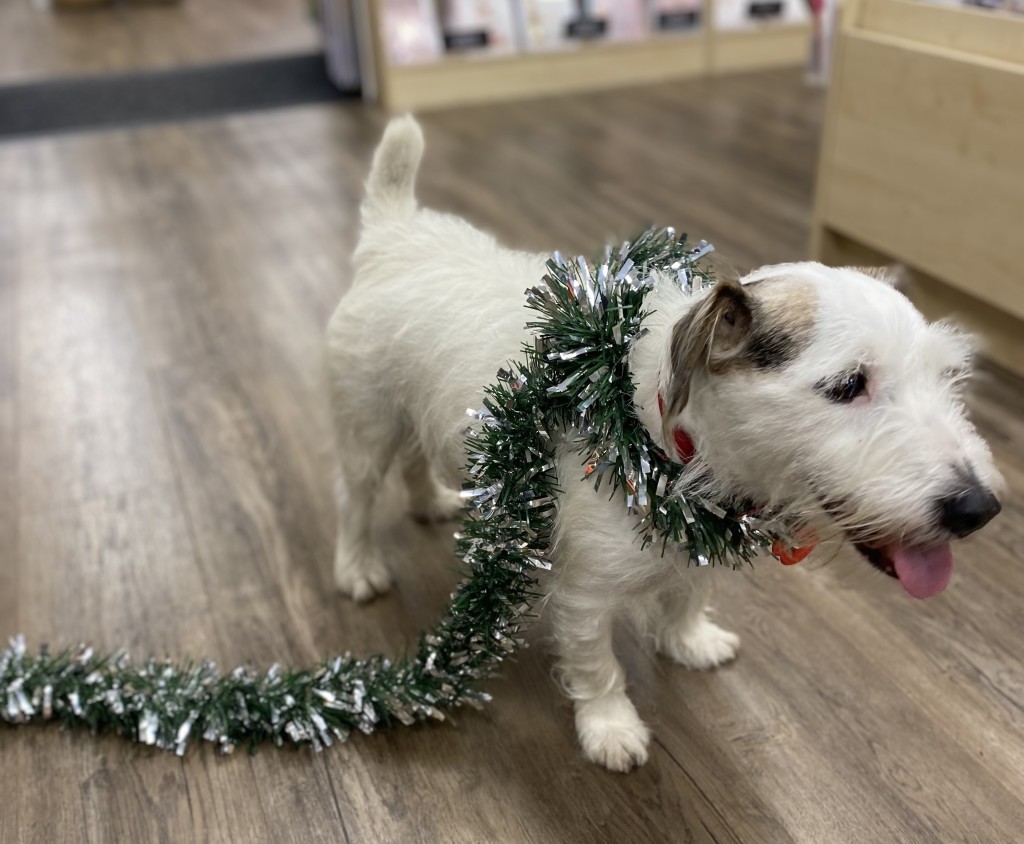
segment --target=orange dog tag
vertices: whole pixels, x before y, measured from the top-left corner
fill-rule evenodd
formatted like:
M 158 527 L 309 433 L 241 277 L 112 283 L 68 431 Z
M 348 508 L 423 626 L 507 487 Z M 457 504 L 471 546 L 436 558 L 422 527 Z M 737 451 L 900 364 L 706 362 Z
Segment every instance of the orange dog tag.
M 809 532 L 800 538 L 808 540 L 808 544 L 792 548 L 788 547 L 780 540 L 775 540 L 772 545 L 771 550 L 772 555 L 784 565 L 793 565 L 802 561 L 814 551 L 818 542 L 818 537 Z

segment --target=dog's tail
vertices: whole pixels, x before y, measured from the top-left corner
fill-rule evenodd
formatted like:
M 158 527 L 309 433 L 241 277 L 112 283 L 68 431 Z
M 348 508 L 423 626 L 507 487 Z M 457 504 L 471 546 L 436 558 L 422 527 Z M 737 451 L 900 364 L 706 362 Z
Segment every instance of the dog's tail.
M 366 197 L 362 207 L 363 215 L 366 220 L 378 215 L 409 214 L 416 208 L 414 184 L 424 147 L 422 131 L 413 116 L 407 115 L 391 120 L 375 153 L 370 173 L 366 185 Z

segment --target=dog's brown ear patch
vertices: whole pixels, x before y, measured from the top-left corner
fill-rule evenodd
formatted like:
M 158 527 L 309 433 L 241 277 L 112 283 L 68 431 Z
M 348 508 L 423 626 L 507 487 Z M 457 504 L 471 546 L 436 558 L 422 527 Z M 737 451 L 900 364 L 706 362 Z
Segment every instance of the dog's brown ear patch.
M 671 442 L 672 421 L 683 409 L 688 401 L 692 374 L 701 365 L 713 373 L 719 371 L 742 356 L 748 344 L 752 328 L 752 309 L 748 294 L 738 282 L 723 280 L 695 307 L 690 310 L 673 328 L 670 347 L 671 369 L 664 395 L 665 442 Z
M 811 342 L 818 308 L 818 296 L 813 286 L 788 277 L 775 277 L 750 283 L 745 287 L 753 314 L 754 328 L 745 355 L 753 367 L 762 370 L 774 370 L 785 366 L 798 356 Z

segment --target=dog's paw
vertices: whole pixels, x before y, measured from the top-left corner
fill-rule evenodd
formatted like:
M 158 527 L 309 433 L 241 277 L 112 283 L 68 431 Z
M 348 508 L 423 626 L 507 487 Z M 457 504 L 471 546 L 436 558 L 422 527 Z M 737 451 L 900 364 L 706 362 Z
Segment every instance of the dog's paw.
M 366 571 L 359 571 L 351 570 L 335 574 L 335 580 L 337 588 L 357 602 L 367 602 L 378 596 L 386 594 L 389 590 L 391 585 L 391 575 L 382 565 Z
M 576 703 L 576 723 L 577 733 L 585 758 L 614 772 L 626 773 L 635 767 L 642 766 L 647 761 L 650 732 L 641 720 L 632 704 L 624 695 Z
M 347 553 L 339 550 L 335 562 L 335 582 L 337 589 L 358 602 L 366 602 L 389 591 L 392 580 L 389 571 L 382 562 L 375 560 L 368 563 L 364 560 L 353 560 Z
M 704 670 L 714 668 L 736 658 L 740 643 L 739 636 L 718 626 L 702 615 L 696 623 L 684 631 L 670 630 L 662 637 L 660 650 L 675 661 L 691 669 Z
M 438 487 L 435 492 L 429 499 L 412 503 L 411 516 L 417 523 L 428 525 L 433 524 L 438 524 L 455 520 L 462 517 L 466 504 L 458 491 L 444 487 Z

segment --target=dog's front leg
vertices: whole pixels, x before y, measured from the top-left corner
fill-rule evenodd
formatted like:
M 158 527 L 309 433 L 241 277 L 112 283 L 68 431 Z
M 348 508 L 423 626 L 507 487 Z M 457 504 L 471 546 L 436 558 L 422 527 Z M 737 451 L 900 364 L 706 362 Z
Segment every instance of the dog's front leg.
M 551 588 L 550 605 L 558 652 L 560 676 L 566 692 L 574 701 L 576 730 L 585 757 L 611 770 L 624 772 L 647 761 L 650 733 L 626 694 L 625 674 L 613 651 L 612 637 L 615 620 L 626 613 L 664 571 L 665 562 L 643 550 L 635 539 L 635 517 L 629 515 L 620 496 L 610 498 L 606 489 L 596 492 L 592 483 L 580 480 L 580 456 L 569 450 L 558 455 L 558 474 L 562 490 L 555 544 L 555 578 Z
M 562 588 L 555 591 L 551 600 L 563 685 L 574 702 L 576 731 L 585 757 L 613 771 L 625 772 L 646 762 L 650 733 L 626 694 L 624 672 L 614 653 L 612 639 L 616 608 L 607 606 L 608 595 L 591 593 L 568 586 L 563 581 Z

